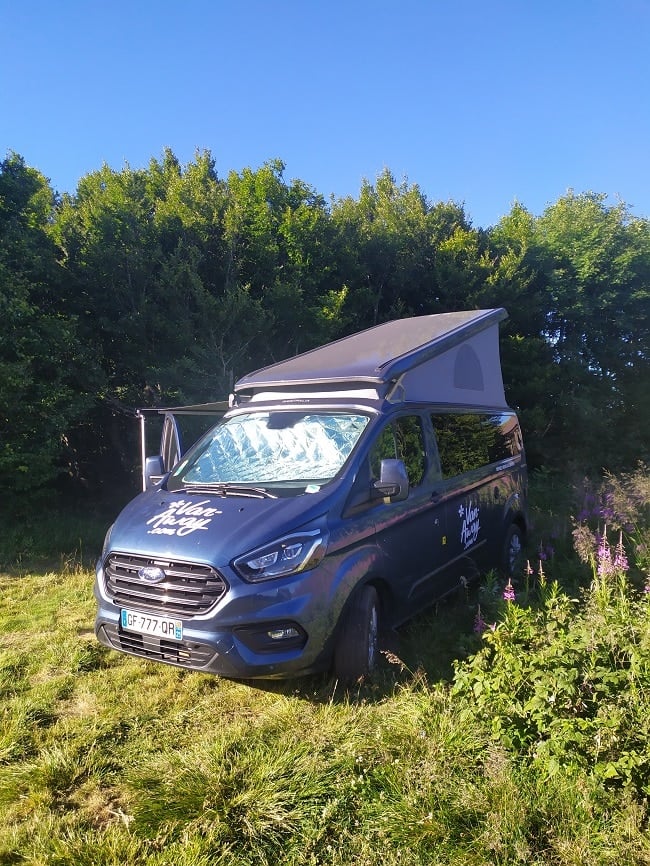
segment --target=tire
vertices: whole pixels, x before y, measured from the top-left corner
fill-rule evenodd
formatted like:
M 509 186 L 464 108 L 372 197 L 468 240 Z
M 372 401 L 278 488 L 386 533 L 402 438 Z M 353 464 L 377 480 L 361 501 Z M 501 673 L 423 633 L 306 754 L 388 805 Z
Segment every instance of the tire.
M 523 562 L 524 540 L 523 531 L 518 525 L 513 523 L 509 527 L 505 537 L 502 549 L 502 556 L 501 567 L 506 576 L 510 578 L 519 576 L 523 569 Z
M 345 683 L 353 683 L 370 675 L 376 667 L 379 649 L 379 600 L 375 587 L 365 586 L 351 598 L 341 622 L 334 654 L 333 672 L 338 679 Z

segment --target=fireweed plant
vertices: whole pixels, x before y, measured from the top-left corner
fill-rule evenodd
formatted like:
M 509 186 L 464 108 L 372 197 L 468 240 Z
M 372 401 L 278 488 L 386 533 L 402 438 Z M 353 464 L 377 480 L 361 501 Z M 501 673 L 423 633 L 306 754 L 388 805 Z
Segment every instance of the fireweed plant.
M 634 473 L 617 477 L 607 476 L 601 486 L 583 490 L 582 509 L 577 512 L 572 533 L 576 554 L 589 571 L 592 579 L 582 591 L 562 590 L 560 580 L 547 581 L 541 556 L 535 576 L 530 562 L 526 567 L 527 580 L 535 579 L 535 590 L 519 602 L 510 581 L 489 613 L 483 596 L 473 629 L 480 636 L 481 646 L 476 655 L 456 664 L 452 696 L 472 703 L 476 717 L 491 729 L 493 740 L 513 758 L 539 771 L 539 778 L 565 780 L 567 784 L 596 784 L 604 809 L 614 796 L 626 795 L 647 818 L 650 792 L 650 580 L 648 546 L 650 539 L 650 478 L 644 465 Z M 495 612 L 497 623 L 485 625 Z
M 582 502 L 574 521 L 573 536 L 574 548 L 580 560 L 595 569 L 600 577 L 627 576 L 634 584 L 648 591 L 650 587 L 650 469 L 644 464 L 640 464 L 635 472 L 615 476 L 608 474 L 598 487 L 585 481 L 582 487 Z

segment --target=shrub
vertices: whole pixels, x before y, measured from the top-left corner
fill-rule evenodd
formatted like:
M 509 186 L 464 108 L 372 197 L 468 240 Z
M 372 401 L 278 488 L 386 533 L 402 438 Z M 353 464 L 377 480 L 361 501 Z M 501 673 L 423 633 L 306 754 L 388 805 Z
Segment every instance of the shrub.
M 504 593 L 501 621 L 492 628 L 483 629 L 483 646 L 473 658 L 457 666 L 451 694 L 471 704 L 478 718 L 489 725 L 494 739 L 523 759 L 532 762 L 543 775 L 584 773 L 610 787 L 624 787 L 641 803 L 650 791 L 650 618 L 646 550 L 650 524 L 648 507 L 650 486 L 644 466 L 638 472 L 618 478 L 608 476 L 600 487 L 584 490 L 584 502 L 589 506 L 575 520 L 574 539 L 579 556 L 592 567 L 592 584 L 576 598 L 563 591 L 557 581 L 547 584 L 541 571 L 536 603 L 525 608 L 513 602 L 511 593 Z M 629 573 L 647 575 L 641 587 L 629 580 Z

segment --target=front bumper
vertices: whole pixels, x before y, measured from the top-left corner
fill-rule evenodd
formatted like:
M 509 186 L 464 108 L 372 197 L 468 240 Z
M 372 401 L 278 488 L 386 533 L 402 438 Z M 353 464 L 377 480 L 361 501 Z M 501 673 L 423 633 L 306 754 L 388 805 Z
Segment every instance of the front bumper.
M 185 627 L 183 641 L 177 641 L 149 636 L 123 630 L 119 623 L 119 614 L 113 623 L 105 615 L 97 617 L 95 631 L 97 638 L 103 645 L 126 654 L 191 670 L 214 674 L 233 679 L 271 679 L 297 676 L 319 670 L 326 666 L 326 661 L 310 659 L 303 647 L 276 652 L 252 653 L 233 632 L 210 632 L 209 639 L 205 632 L 192 633 L 191 629 Z
M 322 575 L 317 576 L 318 569 L 290 579 L 273 581 L 264 586 L 236 586 L 233 574 L 227 573 L 230 588 L 212 609 L 199 616 L 182 617 L 183 631 L 181 640 L 155 636 L 124 629 L 121 623 L 121 604 L 109 596 L 103 568 L 98 565 L 95 587 L 95 596 L 98 604 L 95 626 L 96 638 L 105 646 L 130 655 L 187 669 L 209 673 L 235 679 L 272 679 L 294 677 L 326 668 L 329 660 L 332 633 L 338 616 L 324 595 Z M 135 608 L 159 616 L 161 609 L 140 604 Z

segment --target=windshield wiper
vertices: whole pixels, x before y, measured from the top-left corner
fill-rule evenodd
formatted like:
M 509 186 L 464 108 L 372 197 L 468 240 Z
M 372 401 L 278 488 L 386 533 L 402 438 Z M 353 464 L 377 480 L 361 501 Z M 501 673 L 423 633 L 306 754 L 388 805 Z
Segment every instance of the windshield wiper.
M 198 493 L 202 494 L 207 493 L 218 496 L 238 496 L 258 498 L 268 498 L 275 499 L 279 497 L 269 492 L 266 488 L 246 485 L 227 483 L 185 483 L 184 488 L 185 492 L 190 493 Z

